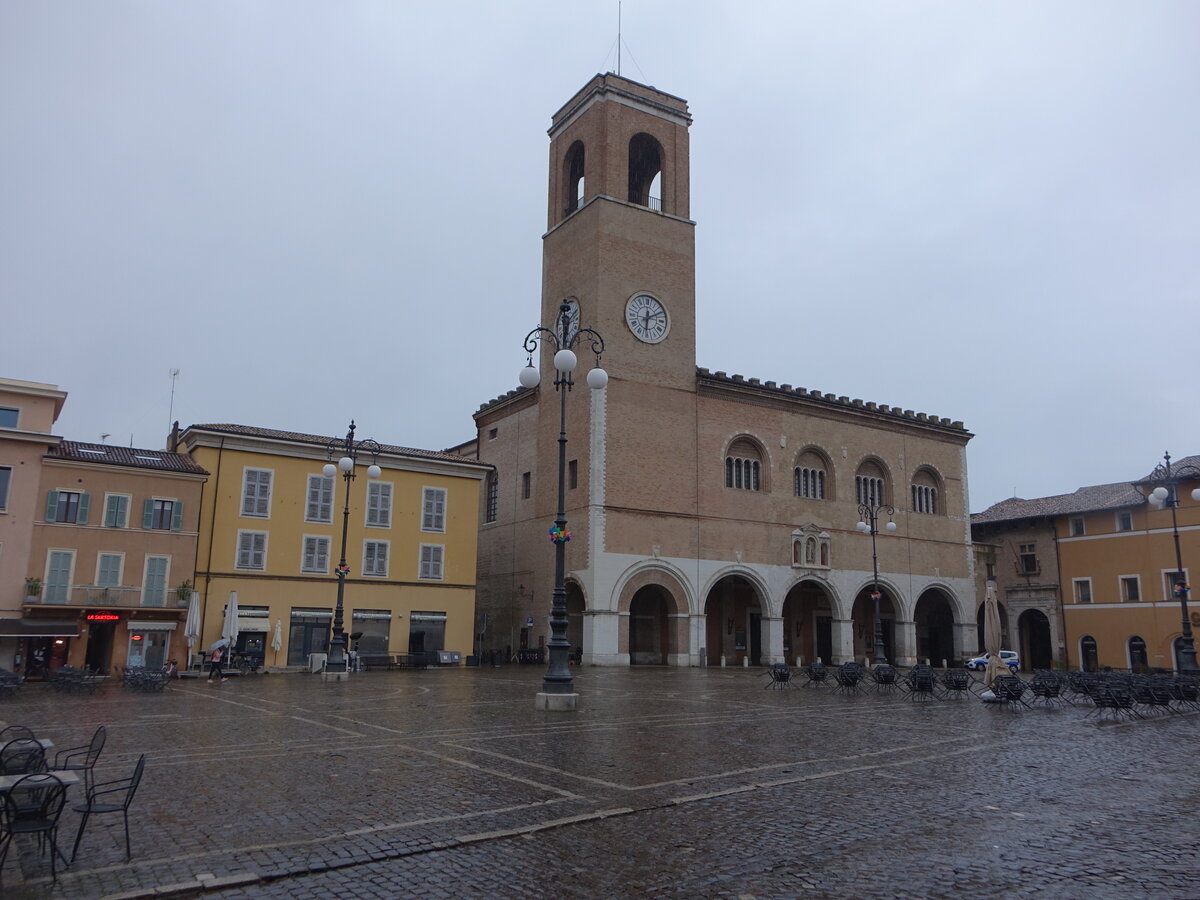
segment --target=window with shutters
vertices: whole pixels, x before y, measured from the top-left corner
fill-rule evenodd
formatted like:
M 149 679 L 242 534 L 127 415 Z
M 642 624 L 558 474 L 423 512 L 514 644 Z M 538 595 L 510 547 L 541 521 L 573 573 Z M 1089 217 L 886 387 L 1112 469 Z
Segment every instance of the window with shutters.
M 181 526 L 182 510 L 182 504 L 177 501 L 166 499 L 151 498 L 146 501 L 145 518 L 144 528 L 151 530 L 170 530 L 179 531 Z
M 363 575 L 372 576 L 387 577 L 388 571 L 389 541 L 365 541 L 364 546 Z
M 419 578 L 429 580 L 441 580 L 443 576 L 443 567 L 444 545 L 421 544 L 420 549 L 420 555 Z
M 107 494 L 105 498 L 105 507 L 104 526 L 111 528 L 125 528 L 128 524 L 128 512 L 131 496 L 120 494 Z
M 74 551 L 68 550 L 50 550 L 47 557 L 47 566 L 42 595 L 42 603 L 53 604 L 65 604 L 69 598 L 74 559 Z
M 442 488 L 432 488 L 426 487 L 423 491 L 423 502 L 422 531 L 433 532 L 445 532 L 445 510 L 447 494 L 447 490 Z
M 89 505 L 89 494 L 71 491 L 50 490 L 47 498 L 46 521 L 56 523 L 87 524 Z
M 327 536 L 305 536 L 303 540 L 302 571 L 308 573 L 327 574 L 330 540 Z
M 273 475 L 273 470 L 246 468 L 244 474 L 241 515 L 247 517 L 269 518 L 270 513 L 271 488 Z
M 267 549 L 267 532 L 239 531 L 238 537 L 236 569 L 261 570 L 265 569 L 265 561 Z
M 306 510 L 305 520 L 309 522 L 328 523 L 332 522 L 332 513 L 334 489 L 334 478 L 321 475 L 308 475 L 308 482 Z
M 373 527 L 391 527 L 391 517 L 393 484 L 386 482 L 373 481 L 368 484 L 367 498 L 366 525 Z
M 96 585 L 102 587 L 117 587 L 121 585 L 121 579 L 123 559 L 123 555 L 119 553 L 99 553 L 98 558 L 96 580 Z
M 146 563 L 145 577 L 143 582 L 142 605 L 149 607 L 165 607 L 169 564 L 169 557 L 147 556 Z

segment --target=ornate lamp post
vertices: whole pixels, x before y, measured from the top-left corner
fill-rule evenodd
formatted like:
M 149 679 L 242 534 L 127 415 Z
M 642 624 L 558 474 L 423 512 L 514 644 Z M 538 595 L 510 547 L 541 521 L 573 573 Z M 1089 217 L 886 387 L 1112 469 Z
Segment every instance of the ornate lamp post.
M 881 594 L 878 581 L 878 567 L 876 543 L 876 535 L 878 531 L 878 517 L 881 512 L 886 512 L 889 518 L 884 529 L 889 532 L 896 531 L 897 526 L 891 519 L 895 512 L 894 507 L 886 504 L 873 505 L 866 503 L 859 503 L 858 510 L 861 517 L 855 528 L 865 534 L 870 534 L 872 541 L 873 580 L 872 597 L 874 604 L 874 665 L 887 664 L 887 660 L 883 645 L 883 632 L 881 614 Z
M 1178 667 L 1180 671 L 1195 672 L 1197 668 L 1196 651 L 1188 607 L 1189 590 L 1184 571 L 1176 509 L 1179 505 L 1178 488 L 1183 481 L 1200 479 L 1200 468 L 1190 464 L 1172 466 L 1169 453 L 1164 453 L 1164 459 L 1141 484 L 1155 485 L 1146 498 L 1150 503 L 1160 509 L 1169 507 L 1171 514 L 1177 568 L 1173 582 L 1173 590 L 1180 603 L 1182 619 L 1181 644 L 1178 653 Z M 1193 500 L 1200 503 L 1200 489 L 1194 489 L 1191 494 Z
M 327 457 L 330 461 L 323 468 L 323 474 L 331 479 L 340 472 L 345 481 L 345 498 L 342 528 L 340 561 L 336 571 L 338 582 L 336 605 L 333 626 L 333 632 L 323 678 L 327 681 L 340 681 L 349 678 L 345 654 L 346 642 L 344 630 L 344 585 L 349 572 L 346 555 L 350 502 L 350 484 L 356 477 L 355 469 L 360 453 L 369 452 L 373 457 L 367 471 L 368 478 L 376 479 L 382 474 L 377 462 L 381 447 L 378 443 L 370 439 L 354 441 L 355 425 L 352 421 L 345 439 L 334 439 L 328 444 Z M 339 452 L 340 456 L 335 467 L 332 461 Z
M 571 710 L 576 709 L 578 694 L 574 692 L 569 666 L 570 645 L 566 637 L 567 625 L 565 578 L 565 543 L 570 540 L 565 513 L 566 429 L 566 397 L 573 385 L 571 374 L 578 363 L 573 348 L 581 343 L 589 344 L 597 365 L 587 373 L 587 385 L 594 390 L 606 388 L 609 376 L 600 366 L 604 343 L 600 334 L 590 328 L 579 328 L 578 307 L 564 300 L 560 306 L 554 330 L 539 326 L 530 331 L 523 344 L 529 360 L 519 379 L 522 386 L 534 389 L 540 382 L 540 373 L 533 363 L 533 355 L 543 341 L 555 349 L 553 362 L 556 374 L 554 386 L 559 395 L 560 428 L 558 457 L 557 516 L 549 534 L 555 546 L 555 576 L 550 623 L 552 635 L 548 645 L 549 662 L 542 689 L 535 700 L 537 709 Z

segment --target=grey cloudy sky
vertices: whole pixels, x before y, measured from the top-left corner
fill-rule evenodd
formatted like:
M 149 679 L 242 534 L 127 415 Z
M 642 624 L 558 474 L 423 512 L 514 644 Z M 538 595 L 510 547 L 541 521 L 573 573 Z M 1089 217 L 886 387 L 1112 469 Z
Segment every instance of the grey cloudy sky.
M 538 317 L 549 116 L 595 73 L 616 68 L 617 2 L 205 2 L 8 0 L 0 5 L 0 275 L 5 337 L 0 376 L 56 383 L 71 394 L 57 431 L 71 439 L 161 446 L 170 420 L 171 369 L 178 368 L 173 414 L 185 424 L 223 421 L 337 435 L 353 416 L 365 437 L 436 450 L 473 436 L 472 411 L 517 384 L 521 341 Z M 698 365 L 962 419 L 977 436 L 968 448 L 972 508 L 1141 476 L 1169 449 L 1177 456 L 1200 452 L 1196 405 L 1200 252 L 1200 4 L 1189 2 L 846 2 L 626 2 L 622 74 L 688 99 L 692 112 L 692 214 L 697 223 Z

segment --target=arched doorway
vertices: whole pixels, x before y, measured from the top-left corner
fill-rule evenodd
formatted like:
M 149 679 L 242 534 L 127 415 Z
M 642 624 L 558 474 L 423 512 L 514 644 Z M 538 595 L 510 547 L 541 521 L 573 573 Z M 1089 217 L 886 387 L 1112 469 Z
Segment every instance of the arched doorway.
M 762 611 L 757 592 L 751 582 L 742 576 L 730 575 L 719 580 L 709 592 L 705 604 L 706 628 L 706 660 L 708 665 L 720 665 L 723 656 L 727 665 L 742 665 L 744 659 L 749 659 L 751 665 L 761 665 L 762 649 Z
M 665 665 L 669 648 L 669 636 L 668 611 L 671 605 L 670 595 L 660 585 L 648 585 L 639 589 L 631 600 L 629 614 L 629 652 L 631 665 Z
M 1096 639 L 1089 635 L 1085 635 L 1080 640 L 1080 667 L 1082 671 L 1089 672 L 1097 672 L 1099 668 L 1098 661 L 1098 649 Z
M 1050 669 L 1053 664 L 1053 651 L 1049 618 L 1040 610 L 1028 609 L 1021 613 L 1018 619 L 1019 651 L 1022 666 L 1026 669 Z
M 787 662 L 792 663 L 799 659 L 805 664 L 817 660 L 830 664 L 833 656 L 832 624 L 833 618 L 833 608 L 832 599 L 822 585 L 814 581 L 803 581 L 792 588 L 785 599 L 783 608 L 784 654 Z
M 1127 644 L 1130 672 L 1137 674 L 1143 674 L 1147 672 L 1149 665 L 1147 647 L 1144 639 L 1136 635 L 1129 638 Z
M 934 666 L 950 665 L 956 658 L 953 645 L 954 611 L 949 597 L 939 589 L 929 589 L 922 594 L 918 600 L 914 614 L 917 649 L 916 655 L 919 661 L 928 660 Z
M 1007 611 L 1004 604 L 997 600 L 997 606 L 1000 619 L 1002 636 L 1001 649 L 1011 649 Z M 978 641 L 977 654 L 982 655 L 985 651 L 985 613 L 984 604 L 980 603 L 977 612 L 977 635 Z
M 875 658 L 874 646 L 876 630 L 875 625 L 875 600 L 873 599 L 871 586 L 867 586 L 860 591 L 855 600 L 852 611 L 854 650 L 853 657 L 858 660 L 866 659 L 873 662 Z M 896 606 L 886 587 L 880 584 L 879 610 L 882 623 L 882 636 L 884 648 L 884 655 L 887 661 L 894 664 L 895 656 L 895 622 L 897 615 Z
M 570 648 L 571 658 L 577 663 L 581 661 L 584 644 L 584 622 L 585 602 L 582 591 L 576 582 L 567 582 L 566 586 L 567 638 Z

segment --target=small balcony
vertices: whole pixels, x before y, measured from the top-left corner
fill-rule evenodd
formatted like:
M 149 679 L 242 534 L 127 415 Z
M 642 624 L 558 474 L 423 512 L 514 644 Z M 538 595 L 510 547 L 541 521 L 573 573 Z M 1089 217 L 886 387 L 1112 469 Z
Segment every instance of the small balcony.
M 174 590 L 166 590 L 160 598 L 147 602 L 143 599 L 143 589 L 138 586 L 73 585 L 65 593 L 51 588 L 44 588 L 38 597 L 25 596 L 24 604 L 29 606 L 72 608 L 186 608 L 188 601 L 179 599 Z

